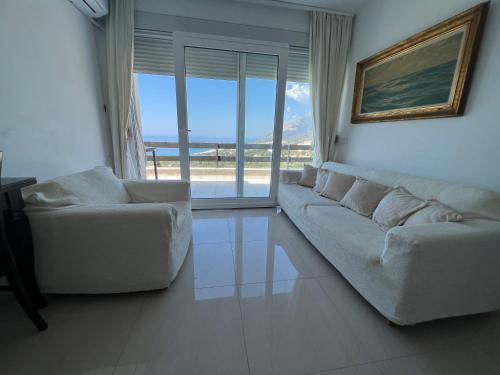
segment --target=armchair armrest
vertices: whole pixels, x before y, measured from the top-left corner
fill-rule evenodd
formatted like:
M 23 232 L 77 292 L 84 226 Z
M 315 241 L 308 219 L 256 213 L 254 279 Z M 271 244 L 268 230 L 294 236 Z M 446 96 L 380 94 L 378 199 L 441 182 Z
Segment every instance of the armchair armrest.
M 121 180 L 124 186 L 132 199 L 133 203 L 175 202 L 178 201 L 190 201 L 190 182 L 181 180 L 179 181 L 158 181 L 136 180 Z
M 281 171 L 280 172 L 280 182 L 286 184 L 297 184 L 302 174 L 302 170 L 283 170 Z

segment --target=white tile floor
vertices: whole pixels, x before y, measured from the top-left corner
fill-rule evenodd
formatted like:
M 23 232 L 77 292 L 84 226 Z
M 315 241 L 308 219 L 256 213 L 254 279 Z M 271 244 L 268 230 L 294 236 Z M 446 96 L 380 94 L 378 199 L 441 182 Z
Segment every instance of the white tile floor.
M 178 278 L 168 291 L 106 296 L 49 296 L 49 306 L 43 313 L 50 326 L 44 334 L 36 332 L 8 292 L 0 294 L 0 374 L 100 375 L 253 374 L 381 375 L 500 374 L 500 312 L 426 323 L 411 327 L 391 327 L 319 254 L 303 237 L 284 214 L 269 210 L 195 211 L 193 246 Z

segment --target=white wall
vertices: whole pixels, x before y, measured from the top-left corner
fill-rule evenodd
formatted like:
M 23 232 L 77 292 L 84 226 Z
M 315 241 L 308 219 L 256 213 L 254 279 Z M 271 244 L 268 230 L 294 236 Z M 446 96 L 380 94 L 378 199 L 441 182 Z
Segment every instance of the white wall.
M 172 0 L 168 1 L 156 0 L 136 0 L 135 27 L 146 29 L 164 31 L 183 31 L 207 34 L 213 34 L 252 39 L 286 43 L 296 46 L 308 46 L 309 12 L 305 11 L 245 3 L 232 0 Z
M 361 10 L 355 20 L 354 31 L 346 94 L 341 116 L 339 135 L 344 143 L 339 145 L 336 160 L 352 164 L 380 168 L 474 185 L 500 192 L 500 75 L 498 71 L 500 62 L 500 0 L 492 1 L 464 117 L 371 124 L 350 125 L 350 116 L 356 63 L 378 51 L 477 4 L 479 0 L 375 0 Z
M 94 27 L 68 0 L 17 0 L 2 2 L 0 17 L 0 149 L 5 151 L 3 176 L 35 176 L 40 180 L 81 170 L 108 163 L 109 148 L 108 129 L 106 124 L 95 48 Z
M 195 18 L 246 25 L 274 28 L 302 32 L 308 32 L 309 26 L 309 15 L 306 11 L 247 3 L 233 0 L 149 0 L 136 0 L 135 7 L 137 11 L 170 15 L 175 16 Z

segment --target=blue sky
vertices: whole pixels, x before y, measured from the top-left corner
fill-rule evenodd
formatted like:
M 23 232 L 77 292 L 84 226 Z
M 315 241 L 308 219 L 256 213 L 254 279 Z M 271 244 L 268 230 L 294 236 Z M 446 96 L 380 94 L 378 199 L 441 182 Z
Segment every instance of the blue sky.
M 190 136 L 194 138 L 202 137 L 225 140 L 234 139 L 236 134 L 237 86 L 236 81 L 217 80 L 196 78 L 187 78 L 187 91 L 188 121 L 191 132 Z M 175 77 L 145 74 L 137 74 L 144 136 L 164 136 L 168 137 L 177 136 L 177 121 L 175 91 Z M 256 140 L 263 137 L 272 132 L 274 121 L 274 104 L 276 92 L 276 81 L 248 78 L 246 90 L 246 136 L 250 140 Z M 307 116 L 310 112 L 308 84 L 288 83 L 286 92 L 285 111 L 285 123 L 295 117 Z

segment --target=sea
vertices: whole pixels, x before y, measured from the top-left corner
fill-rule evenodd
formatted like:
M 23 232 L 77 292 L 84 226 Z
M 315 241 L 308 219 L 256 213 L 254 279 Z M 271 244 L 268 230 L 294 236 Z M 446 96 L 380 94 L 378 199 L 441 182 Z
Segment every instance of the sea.
M 431 67 L 426 69 L 373 86 L 365 88 L 362 101 L 361 110 L 362 113 L 368 113 L 399 109 L 444 103 L 448 102 L 449 97 L 455 71 L 457 60 L 453 60 L 449 62 Z
M 237 138 L 233 137 L 215 137 L 193 136 L 189 136 L 189 142 L 194 143 L 235 143 Z M 178 136 L 146 135 L 143 136 L 145 142 L 178 142 Z M 156 148 L 156 155 L 161 156 L 179 156 L 179 150 L 172 148 Z M 190 155 L 194 155 L 212 150 L 208 148 L 190 148 Z M 257 141 L 257 138 L 250 138 L 248 137 L 245 139 L 247 143 L 253 143 Z

